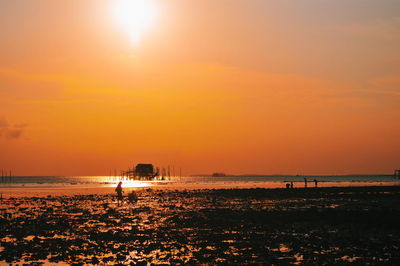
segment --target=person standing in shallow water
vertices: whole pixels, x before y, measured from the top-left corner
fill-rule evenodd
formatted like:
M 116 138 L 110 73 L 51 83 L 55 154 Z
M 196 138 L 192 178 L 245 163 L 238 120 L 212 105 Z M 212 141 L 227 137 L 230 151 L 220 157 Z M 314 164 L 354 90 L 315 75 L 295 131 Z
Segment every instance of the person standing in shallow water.
M 304 178 L 305 189 L 306 187 L 307 189 L 307 178 Z
M 118 206 L 120 206 L 121 205 L 123 201 L 123 197 L 122 192 L 123 194 L 122 185 L 122 181 L 120 181 L 117 186 L 115 190 L 117 194 Z
M 314 178 L 315 187 L 318 187 L 318 181 L 315 179 Z

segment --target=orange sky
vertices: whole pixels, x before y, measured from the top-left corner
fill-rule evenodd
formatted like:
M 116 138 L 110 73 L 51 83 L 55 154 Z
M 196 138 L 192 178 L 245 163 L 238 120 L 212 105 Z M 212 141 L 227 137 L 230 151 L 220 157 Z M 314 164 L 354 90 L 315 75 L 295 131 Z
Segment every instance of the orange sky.
M 400 8 L 398 0 L 383 0 L 313 1 L 309 0 L 287 1 L 250 0 L 154 1 L 158 7 L 159 16 L 153 28 L 145 33 L 139 44 L 133 44 L 125 33 L 117 28 L 110 15 L 114 1 L 94 1 L 13 0 L 0 3 L 0 169 L 12 170 L 16 175 L 107 175 L 112 168 L 123 169 L 134 163 L 147 162 L 161 166 L 174 165 L 182 168 L 184 174 L 208 173 L 219 171 L 236 174 L 321 174 L 390 173 L 400 166 Z

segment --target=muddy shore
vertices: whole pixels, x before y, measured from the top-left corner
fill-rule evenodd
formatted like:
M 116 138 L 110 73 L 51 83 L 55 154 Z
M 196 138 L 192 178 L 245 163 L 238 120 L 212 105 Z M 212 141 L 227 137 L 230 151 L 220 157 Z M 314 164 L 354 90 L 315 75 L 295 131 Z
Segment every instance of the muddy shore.
M 134 204 L 125 203 L 118 208 L 114 194 L 99 194 L 32 197 L 13 197 L 5 199 L 0 203 L 0 263 L 39 263 L 49 264 L 60 263 L 80 265 L 101 263 L 142 265 L 153 264 L 270 264 L 343 265 L 347 264 L 372 265 L 400 265 L 400 186 L 383 187 L 356 187 L 293 189 L 231 189 L 175 190 L 136 189 L 140 200 Z

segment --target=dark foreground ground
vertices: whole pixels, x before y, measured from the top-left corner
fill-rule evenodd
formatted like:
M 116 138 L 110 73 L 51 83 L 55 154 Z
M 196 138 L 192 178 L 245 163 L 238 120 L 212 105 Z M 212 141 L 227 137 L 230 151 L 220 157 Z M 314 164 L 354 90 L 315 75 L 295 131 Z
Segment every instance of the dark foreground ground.
M 36 198 L 13 198 L 3 201 L 0 206 L 7 209 L 7 213 L 0 214 L 0 263 L 54 263 L 61 262 L 78 265 L 87 264 L 203 264 L 268 264 L 343 265 L 347 264 L 366 265 L 400 265 L 400 187 L 354 187 L 347 188 L 291 189 L 248 189 L 177 191 L 147 190 L 140 191 L 140 201 L 133 205 L 125 204 L 118 209 L 111 195 L 95 195 Z

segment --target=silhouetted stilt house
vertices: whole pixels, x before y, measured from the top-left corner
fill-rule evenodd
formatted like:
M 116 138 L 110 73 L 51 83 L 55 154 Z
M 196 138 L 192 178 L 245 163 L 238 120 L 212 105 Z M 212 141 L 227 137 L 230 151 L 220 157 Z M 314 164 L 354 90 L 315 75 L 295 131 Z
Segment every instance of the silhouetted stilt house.
M 155 170 L 154 166 L 151 164 L 137 164 L 133 169 L 129 169 L 126 171 L 122 171 L 122 175 L 128 178 L 128 179 L 137 180 L 153 180 L 160 175 L 158 169 Z

